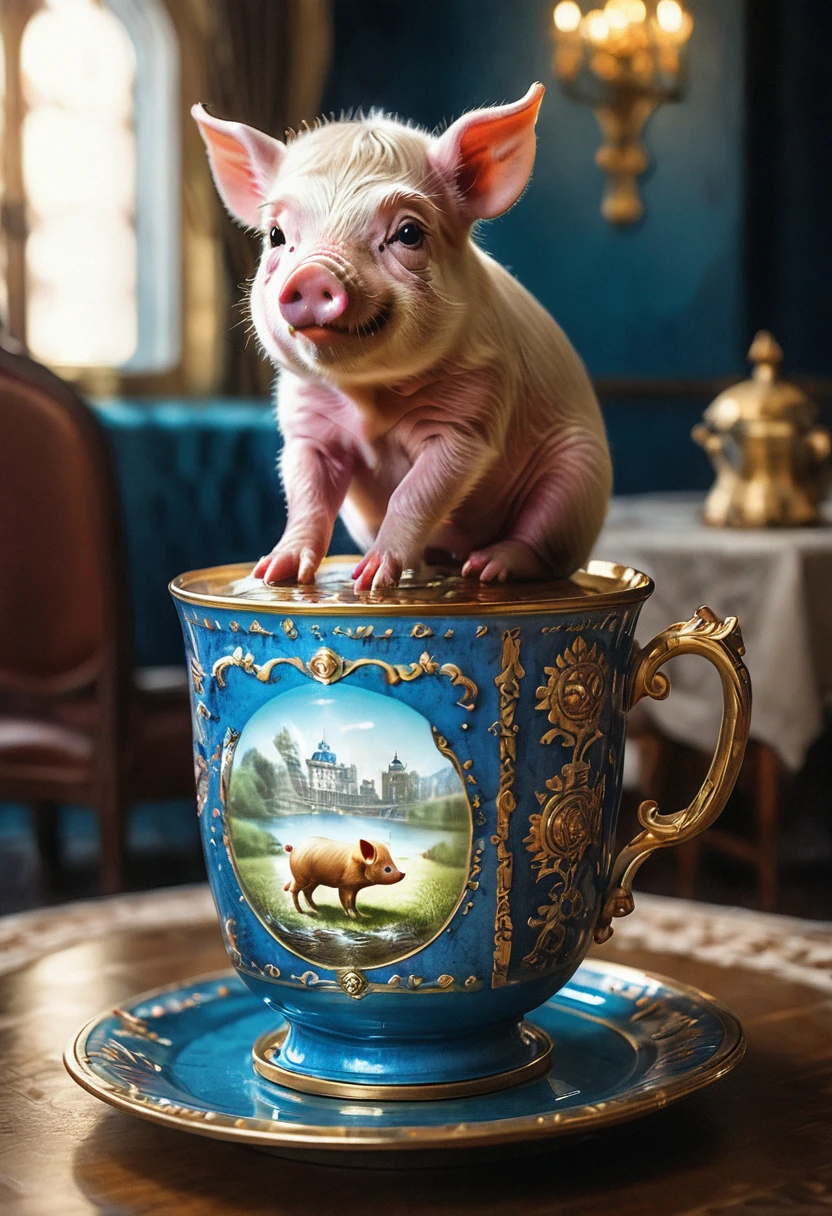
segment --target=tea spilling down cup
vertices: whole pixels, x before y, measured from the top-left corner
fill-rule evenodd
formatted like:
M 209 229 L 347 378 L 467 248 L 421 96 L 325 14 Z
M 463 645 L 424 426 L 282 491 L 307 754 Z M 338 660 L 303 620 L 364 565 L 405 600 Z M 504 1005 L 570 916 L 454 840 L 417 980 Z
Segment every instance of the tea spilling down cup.
M 354 593 L 349 559 L 327 559 L 314 586 L 267 587 L 236 566 L 185 574 L 171 584 L 183 628 L 191 675 L 197 803 L 209 878 L 230 959 L 248 986 L 275 1011 L 275 1029 L 255 1046 L 255 1066 L 263 1076 L 300 1090 L 337 1096 L 423 1098 L 484 1092 L 526 1080 L 547 1068 L 551 1042 L 526 1016 L 566 983 L 595 941 L 609 937 L 613 919 L 633 910 L 632 878 L 651 851 L 691 839 L 719 816 L 740 769 L 749 726 L 750 692 L 739 625 L 701 608 L 686 622 L 672 625 L 640 651 L 633 644 L 636 621 L 653 583 L 632 569 L 597 561 L 565 582 L 487 586 L 439 570 L 405 578 L 395 591 Z M 666 697 L 670 685 L 662 665 L 685 652 L 699 654 L 718 668 L 723 692 L 722 725 L 708 777 L 689 807 L 666 815 L 650 800 L 639 807 L 641 831 L 616 857 L 613 852 L 628 711 L 642 696 Z

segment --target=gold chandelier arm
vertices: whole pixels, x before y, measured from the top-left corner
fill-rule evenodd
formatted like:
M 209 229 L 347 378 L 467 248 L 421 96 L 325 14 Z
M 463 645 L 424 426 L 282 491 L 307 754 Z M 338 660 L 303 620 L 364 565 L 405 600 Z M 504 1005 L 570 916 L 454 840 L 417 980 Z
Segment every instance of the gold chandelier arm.
M 645 800 L 639 806 L 638 817 L 643 829 L 619 854 L 613 864 L 605 898 L 594 934 L 596 942 L 604 942 L 612 935 L 612 918 L 628 915 L 634 908 L 632 884 L 639 867 L 654 850 L 689 841 L 714 822 L 727 802 L 741 768 L 750 725 L 751 697 L 749 674 L 742 660 L 744 649 L 739 623 L 735 616 L 722 621 L 709 609 L 701 606 L 689 621 L 672 625 L 654 638 L 645 649 L 635 654 L 631 668 L 628 710 L 645 696 L 664 700 L 671 690 L 668 676 L 660 670 L 667 661 L 682 654 L 698 654 L 709 660 L 719 672 L 723 695 L 723 712 L 715 751 L 705 780 L 691 803 L 678 813 L 661 814 L 655 801 Z
M 644 126 L 659 103 L 660 98 L 623 93 L 617 98 L 614 104 L 599 105 L 594 110 L 603 135 L 603 143 L 596 153 L 596 164 L 608 175 L 601 208 L 602 214 L 608 222 L 619 225 L 633 224 L 642 216 L 644 209 L 639 190 L 638 179 L 649 167 L 650 159 L 642 140 Z

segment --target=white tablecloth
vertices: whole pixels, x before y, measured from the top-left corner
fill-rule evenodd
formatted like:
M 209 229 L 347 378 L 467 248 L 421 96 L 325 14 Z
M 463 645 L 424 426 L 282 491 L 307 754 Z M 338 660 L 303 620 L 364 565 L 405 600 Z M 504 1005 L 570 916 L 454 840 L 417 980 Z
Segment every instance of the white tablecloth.
M 741 530 L 706 527 L 701 521 L 701 495 L 648 495 L 614 499 L 593 555 L 640 569 L 655 579 L 656 591 L 643 608 L 637 635 L 642 644 L 673 622 L 688 619 L 699 605 L 706 604 L 721 616 L 738 615 L 746 646 L 753 698 L 751 737 L 772 746 L 788 769 L 799 770 L 809 747 L 822 731 L 824 706 L 832 693 L 832 524 L 806 529 Z M 721 706 L 718 685 L 709 663 L 688 655 L 668 665 L 674 691 L 666 703 L 645 702 L 645 710 L 664 732 L 686 743 L 709 748 L 716 736 Z

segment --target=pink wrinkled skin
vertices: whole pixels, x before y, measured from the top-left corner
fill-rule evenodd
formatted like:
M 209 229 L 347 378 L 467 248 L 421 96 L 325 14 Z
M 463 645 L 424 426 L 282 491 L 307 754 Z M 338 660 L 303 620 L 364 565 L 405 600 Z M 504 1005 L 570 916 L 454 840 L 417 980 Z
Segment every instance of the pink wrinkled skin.
M 467 113 L 438 138 L 380 116 L 319 126 L 283 143 L 242 124 L 215 119 L 198 105 L 192 111 L 205 141 L 215 183 L 233 219 L 263 234 L 263 252 L 251 293 L 251 315 L 264 350 L 279 369 L 276 410 L 285 441 L 281 466 L 289 513 L 284 536 L 252 573 L 268 582 L 311 581 L 327 550 L 338 511 L 365 553 L 354 572 L 356 589 L 395 587 L 404 569 L 418 568 L 428 549 L 464 562 L 463 573 L 486 581 L 566 576 L 586 560 L 603 521 L 611 483 L 610 462 L 600 410 L 583 366 L 562 331 L 534 298 L 470 239 L 473 223 L 502 214 L 519 198 L 531 174 L 535 151 L 534 127 L 544 87 L 536 83 L 519 103 Z M 545 257 L 545 238 L 530 233 Z

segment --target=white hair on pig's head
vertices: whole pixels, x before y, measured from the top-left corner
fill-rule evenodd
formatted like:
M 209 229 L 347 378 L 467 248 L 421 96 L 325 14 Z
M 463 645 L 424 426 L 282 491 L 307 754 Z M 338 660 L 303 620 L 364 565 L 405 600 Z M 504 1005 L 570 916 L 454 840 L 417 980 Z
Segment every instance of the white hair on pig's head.
M 529 179 L 535 155 L 534 127 L 544 88 L 536 83 L 519 102 L 467 113 L 438 137 L 381 115 L 317 125 L 283 142 L 243 124 L 216 119 L 200 105 L 191 110 L 207 146 L 214 182 L 230 214 L 239 224 L 262 233 L 263 251 L 251 292 L 251 313 L 261 343 L 272 360 L 297 372 L 342 385 L 396 381 L 415 376 L 436 364 L 457 343 L 477 288 L 477 260 L 470 229 L 476 220 L 500 216 L 518 199 Z

